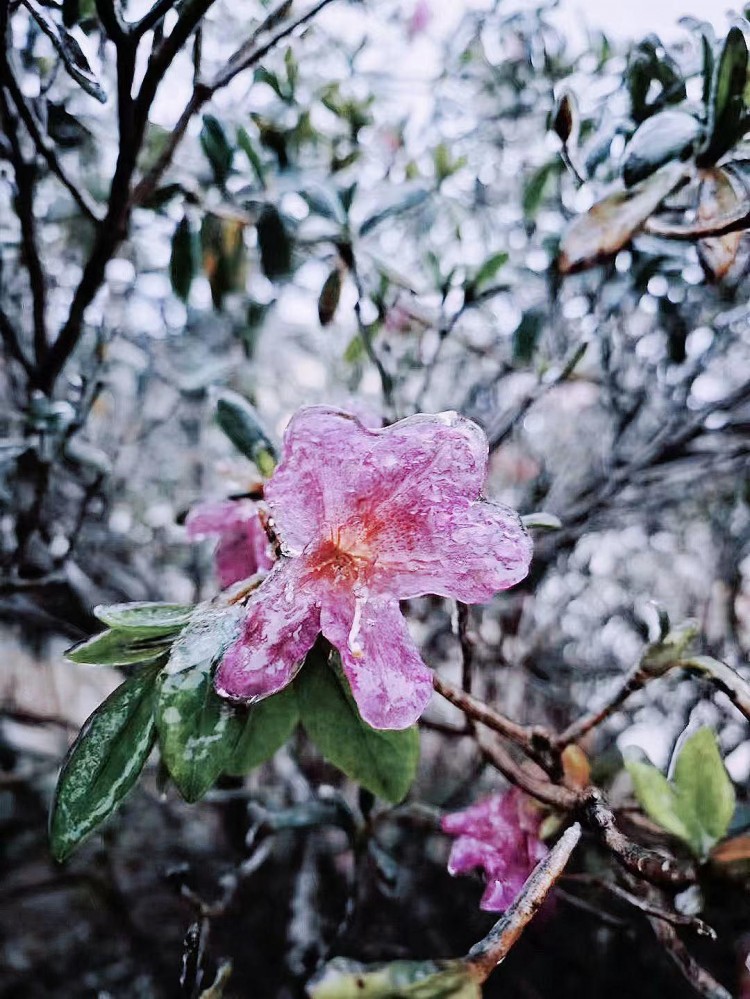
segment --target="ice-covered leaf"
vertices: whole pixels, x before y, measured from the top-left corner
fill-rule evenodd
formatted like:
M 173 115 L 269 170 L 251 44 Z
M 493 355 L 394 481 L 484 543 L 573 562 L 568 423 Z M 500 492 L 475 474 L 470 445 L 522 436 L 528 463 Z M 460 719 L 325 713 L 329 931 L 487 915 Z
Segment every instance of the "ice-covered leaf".
M 137 602 L 108 605 L 100 605 L 94 608 L 94 615 L 110 628 L 128 631 L 132 635 L 152 637 L 176 634 L 187 624 L 195 607 L 189 605 L 155 602 Z
M 242 731 L 242 718 L 232 705 L 216 693 L 213 683 L 215 667 L 226 649 L 238 634 L 241 609 L 232 606 L 207 610 L 195 616 L 173 647 L 169 661 L 160 678 L 156 711 L 156 719 L 162 758 L 176 786 L 187 801 L 194 802 L 201 798 L 224 770 L 231 757 Z
M 563 236 L 558 264 L 561 273 L 566 274 L 585 269 L 612 256 L 622 249 L 667 196 L 680 184 L 685 173 L 685 167 L 680 164 L 668 164 L 640 183 L 629 189 L 617 191 L 598 202 L 587 212 L 574 220 Z
M 216 414 L 217 422 L 228 438 L 241 453 L 255 463 L 261 473 L 267 475 L 273 471 L 277 458 L 276 450 L 252 405 L 240 395 L 225 389 L 217 399 Z
M 62 26 L 57 24 L 35 0 L 26 0 L 26 6 L 40 28 L 50 40 L 61 60 L 68 75 L 78 83 L 84 91 L 102 103 L 106 103 L 107 95 L 97 79 L 76 38 Z
M 171 642 L 169 638 L 163 635 L 146 635 L 112 628 L 74 646 L 66 652 L 66 659 L 81 664 L 120 666 L 150 662 L 158 659 L 168 652 Z
M 385 800 L 395 803 L 404 799 L 415 776 L 419 755 L 419 736 L 416 727 L 396 731 L 373 729 L 363 721 L 337 664 L 328 662 L 318 652 L 313 652 L 295 680 L 295 685 L 303 727 L 324 756 L 346 775 Z
M 395 199 L 389 204 L 373 213 L 364 220 L 360 226 L 359 235 L 363 237 L 367 235 L 383 222 L 391 218 L 395 218 L 422 205 L 429 198 L 429 190 L 422 188 L 416 188 Z
M 80 842 L 112 813 L 135 783 L 155 742 L 154 699 L 158 668 L 147 666 L 122 683 L 87 720 L 64 761 L 53 800 L 50 821 L 50 840 L 52 852 L 57 860 L 64 860 Z
M 288 740 L 299 722 L 299 709 L 296 696 L 292 687 L 288 687 L 280 692 L 248 708 L 245 715 L 240 714 L 241 728 L 237 741 L 224 767 L 225 772 L 231 775 L 244 775 L 268 759 Z
M 692 115 L 684 111 L 670 109 L 659 113 L 649 118 L 637 129 L 625 150 L 622 170 L 624 183 L 629 187 L 646 178 L 661 166 L 674 159 L 682 159 L 693 149 L 702 133 L 700 122 Z

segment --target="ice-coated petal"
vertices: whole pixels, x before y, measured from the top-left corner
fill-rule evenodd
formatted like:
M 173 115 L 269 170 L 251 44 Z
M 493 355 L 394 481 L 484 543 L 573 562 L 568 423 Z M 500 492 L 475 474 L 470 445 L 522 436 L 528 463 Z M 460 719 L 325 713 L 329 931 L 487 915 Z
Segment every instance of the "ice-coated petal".
M 486 474 L 488 447 L 486 438 L 479 426 L 455 413 L 413 416 L 380 430 L 368 430 L 358 419 L 342 411 L 317 406 L 300 409 L 285 432 L 282 459 L 264 492 L 274 516 L 280 537 L 289 554 L 297 554 L 316 541 L 336 533 L 348 547 L 371 550 L 374 545 L 379 548 L 380 531 L 398 521 L 404 531 L 414 531 L 429 510 L 478 499 Z
M 269 569 L 273 563 L 271 556 L 268 538 L 259 518 L 256 504 L 249 500 L 225 500 L 200 504 L 191 510 L 186 520 L 187 536 L 194 540 L 215 536 L 220 538 L 215 555 L 216 570 L 221 587 L 225 588 L 260 571 Z
M 460 812 L 444 816 L 441 824 L 444 832 L 457 837 L 452 847 L 448 863 L 448 870 L 452 875 L 464 873 L 475 868 L 483 868 L 487 883 L 480 905 L 488 911 L 504 911 L 520 891 L 526 879 L 536 865 L 547 853 L 547 848 L 538 837 L 542 814 L 538 807 L 518 789 L 514 788 L 503 794 L 495 794 Z
M 201 540 L 209 537 L 222 535 L 236 528 L 249 520 L 257 519 L 257 507 L 251 500 L 237 500 L 227 499 L 220 501 L 210 501 L 198 504 L 189 511 L 185 523 L 188 537 L 192 540 Z
M 294 561 L 281 559 L 253 594 L 248 602 L 240 636 L 224 655 L 216 675 L 215 685 L 219 694 L 232 698 L 253 701 L 266 697 L 282 689 L 293 679 L 320 631 L 320 613 L 310 590 L 301 585 L 300 565 Z
M 396 601 L 383 598 L 356 601 L 342 596 L 338 601 L 325 601 L 321 613 L 321 629 L 324 635 L 340 652 L 343 668 L 362 718 L 375 729 L 404 729 L 415 723 L 426 707 L 432 692 L 432 673 L 423 662 L 407 628 Z
M 221 588 L 226 588 L 241 580 L 249 577 L 260 571 L 270 569 L 273 564 L 269 554 L 269 543 L 268 538 L 257 515 L 253 519 L 246 521 L 222 535 L 214 555 L 217 574 Z
M 371 587 L 375 592 L 390 592 L 401 600 L 428 594 L 446 596 L 468 603 L 484 602 L 500 591 L 515 585 L 527 575 L 532 553 L 532 543 L 516 512 L 503 504 L 478 500 L 466 502 L 456 502 L 452 508 L 438 507 L 421 511 L 418 517 L 405 516 L 395 519 L 384 528 L 380 536 L 380 553 L 373 571 Z

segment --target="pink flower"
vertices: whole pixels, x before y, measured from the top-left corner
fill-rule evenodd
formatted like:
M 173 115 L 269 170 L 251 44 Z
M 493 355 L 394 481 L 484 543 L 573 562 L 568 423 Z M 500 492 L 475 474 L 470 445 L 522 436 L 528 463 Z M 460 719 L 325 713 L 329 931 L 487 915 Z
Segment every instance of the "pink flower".
M 458 875 L 477 868 L 483 868 L 487 881 L 487 886 L 480 903 L 481 909 L 503 912 L 513 902 L 533 868 L 549 852 L 538 836 L 542 815 L 535 803 L 515 787 L 505 793 L 492 795 L 463 811 L 444 816 L 441 825 L 444 832 L 457 838 L 452 847 L 448 863 L 450 875 Z
M 413 416 L 381 430 L 368 429 L 351 414 L 323 407 L 299 409 L 285 433 L 282 458 L 264 491 L 284 555 L 249 599 L 241 635 L 223 658 L 216 676 L 217 691 L 231 698 L 255 700 L 269 696 L 290 683 L 320 632 L 339 650 L 344 671 L 363 719 L 375 728 L 401 729 L 415 723 L 433 691 L 431 673 L 422 660 L 399 610 L 399 601 L 431 593 L 467 602 L 484 601 L 521 580 L 528 571 L 532 545 L 514 510 L 479 499 L 487 469 L 488 443 L 479 426 L 455 413 Z
M 409 20 L 407 29 L 409 38 L 412 39 L 419 34 L 425 31 L 429 24 L 432 18 L 432 11 L 428 0 L 417 0 Z
M 251 500 L 242 499 L 202 503 L 192 509 L 188 515 L 186 522 L 188 537 L 193 540 L 200 540 L 207 537 L 218 536 L 220 540 L 215 553 L 215 564 L 220 586 L 225 588 L 262 570 L 269 570 L 273 563 L 269 551 L 269 540 L 259 519 L 257 505 Z

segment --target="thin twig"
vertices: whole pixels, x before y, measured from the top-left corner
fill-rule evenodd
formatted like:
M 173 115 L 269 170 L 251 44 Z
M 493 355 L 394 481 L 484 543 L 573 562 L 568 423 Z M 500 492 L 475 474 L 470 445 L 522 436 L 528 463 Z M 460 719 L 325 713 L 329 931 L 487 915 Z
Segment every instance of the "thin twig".
M 731 994 L 705 969 L 697 963 L 678 936 L 674 926 L 669 922 L 661 918 L 650 916 L 649 921 L 657 938 L 697 994 L 707 999 L 732 999 Z

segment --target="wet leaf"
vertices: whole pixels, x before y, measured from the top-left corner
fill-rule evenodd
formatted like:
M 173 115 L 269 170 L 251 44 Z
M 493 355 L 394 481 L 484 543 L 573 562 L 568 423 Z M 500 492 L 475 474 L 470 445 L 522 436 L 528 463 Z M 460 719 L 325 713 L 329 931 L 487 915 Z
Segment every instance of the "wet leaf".
M 233 753 L 242 731 L 242 717 L 229 702 L 215 692 L 213 682 L 215 669 L 227 648 L 238 634 L 242 610 L 236 607 L 224 607 L 196 616 L 174 645 L 167 665 L 160 677 L 157 694 L 156 719 L 161 755 L 173 781 L 186 801 L 195 802 L 201 798 L 225 769 Z
M 231 170 L 233 158 L 233 149 L 221 123 L 214 115 L 206 114 L 203 118 L 203 123 L 199 138 L 201 147 L 209 162 L 216 182 L 219 186 L 223 187 Z
M 395 961 L 388 964 L 366 966 L 344 958 L 336 958 L 328 963 L 307 987 L 307 992 L 311 999 L 351 999 L 355 996 L 365 999 L 481 999 L 481 987 L 461 961 L 440 962 L 430 961 Z
M 255 147 L 253 142 L 248 132 L 244 127 L 240 126 L 237 130 L 237 142 L 240 149 L 244 152 L 261 188 L 266 189 L 265 171 L 261 158 Z
M 283 220 L 278 210 L 274 205 L 266 204 L 261 213 L 257 223 L 257 233 L 263 274 L 270 279 L 286 276 L 291 268 L 292 252 L 292 245 Z
M 630 187 L 649 176 L 661 166 L 674 159 L 684 159 L 693 149 L 702 133 L 701 125 L 693 115 L 677 110 L 666 110 L 647 119 L 636 131 L 625 150 L 623 164 L 623 179 L 626 186 Z
M 702 222 L 709 222 L 731 213 L 738 208 L 741 200 L 736 191 L 730 177 L 724 170 L 714 168 L 705 171 L 699 190 L 698 219 Z M 735 260 L 742 240 L 742 233 L 738 231 L 720 236 L 699 240 L 697 244 L 698 256 L 705 273 L 709 279 L 716 282 L 720 281 L 726 276 Z
M 67 660 L 82 664 L 120 666 L 151 662 L 166 654 L 171 644 L 170 640 L 163 636 L 149 636 L 116 629 L 104 631 L 74 646 L 65 653 Z
M 339 666 L 328 663 L 322 655 L 312 653 L 294 683 L 298 699 L 302 724 L 311 739 L 330 762 L 349 777 L 385 800 L 396 803 L 404 798 L 415 776 L 419 755 L 419 735 L 416 727 L 398 731 L 373 729 L 362 720 Z
M 343 280 L 341 269 L 336 267 L 328 275 L 323 285 L 318 301 L 318 313 L 320 324 L 325 327 L 332 321 L 339 303 Z
M 184 215 L 178 224 L 173 235 L 171 247 L 170 262 L 170 280 L 175 294 L 185 302 L 188 298 L 193 279 L 197 269 L 198 263 L 195 237 L 188 216 Z
M 748 50 L 742 29 L 735 26 L 728 33 L 720 56 L 714 70 L 709 108 L 709 134 L 705 145 L 700 154 L 699 165 L 706 166 L 714 163 L 733 146 L 740 136 L 740 125 L 745 111 L 744 92 L 747 78 Z
M 630 189 L 617 191 L 598 202 L 587 212 L 573 221 L 563 236 L 558 264 L 561 273 L 566 274 L 585 269 L 614 255 L 625 246 L 666 197 L 680 184 L 685 174 L 685 166 L 674 164 L 669 164 Z
M 226 773 L 239 776 L 244 775 L 271 757 L 288 739 L 299 722 L 299 710 L 295 693 L 290 686 L 280 692 L 250 707 L 245 715 L 237 742 L 224 768 Z
M 52 853 L 57 860 L 64 860 L 98 826 L 113 812 L 135 783 L 155 743 L 155 727 L 153 715 L 155 686 L 158 670 L 151 665 L 126 680 L 93 713 L 85 723 L 64 761 L 55 792 L 50 819 L 50 841 Z
M 252 405 L 240 395 L 229 390 L 224 390 L 217 399 L 216 416 L 218 424 L 235 447 L 250 460 L 254 462 L 263 475 L 270 475 L 274 468 L 278 457 L 276 450 Z
M 96 617 L 110 628 L 124 630 L 140 636 L 152 636 L 172 635 L 178 632 L 188 623 L 195 607 L 188 605 L 154 602 L 140 602 L 96 606 L 93 612 Z

